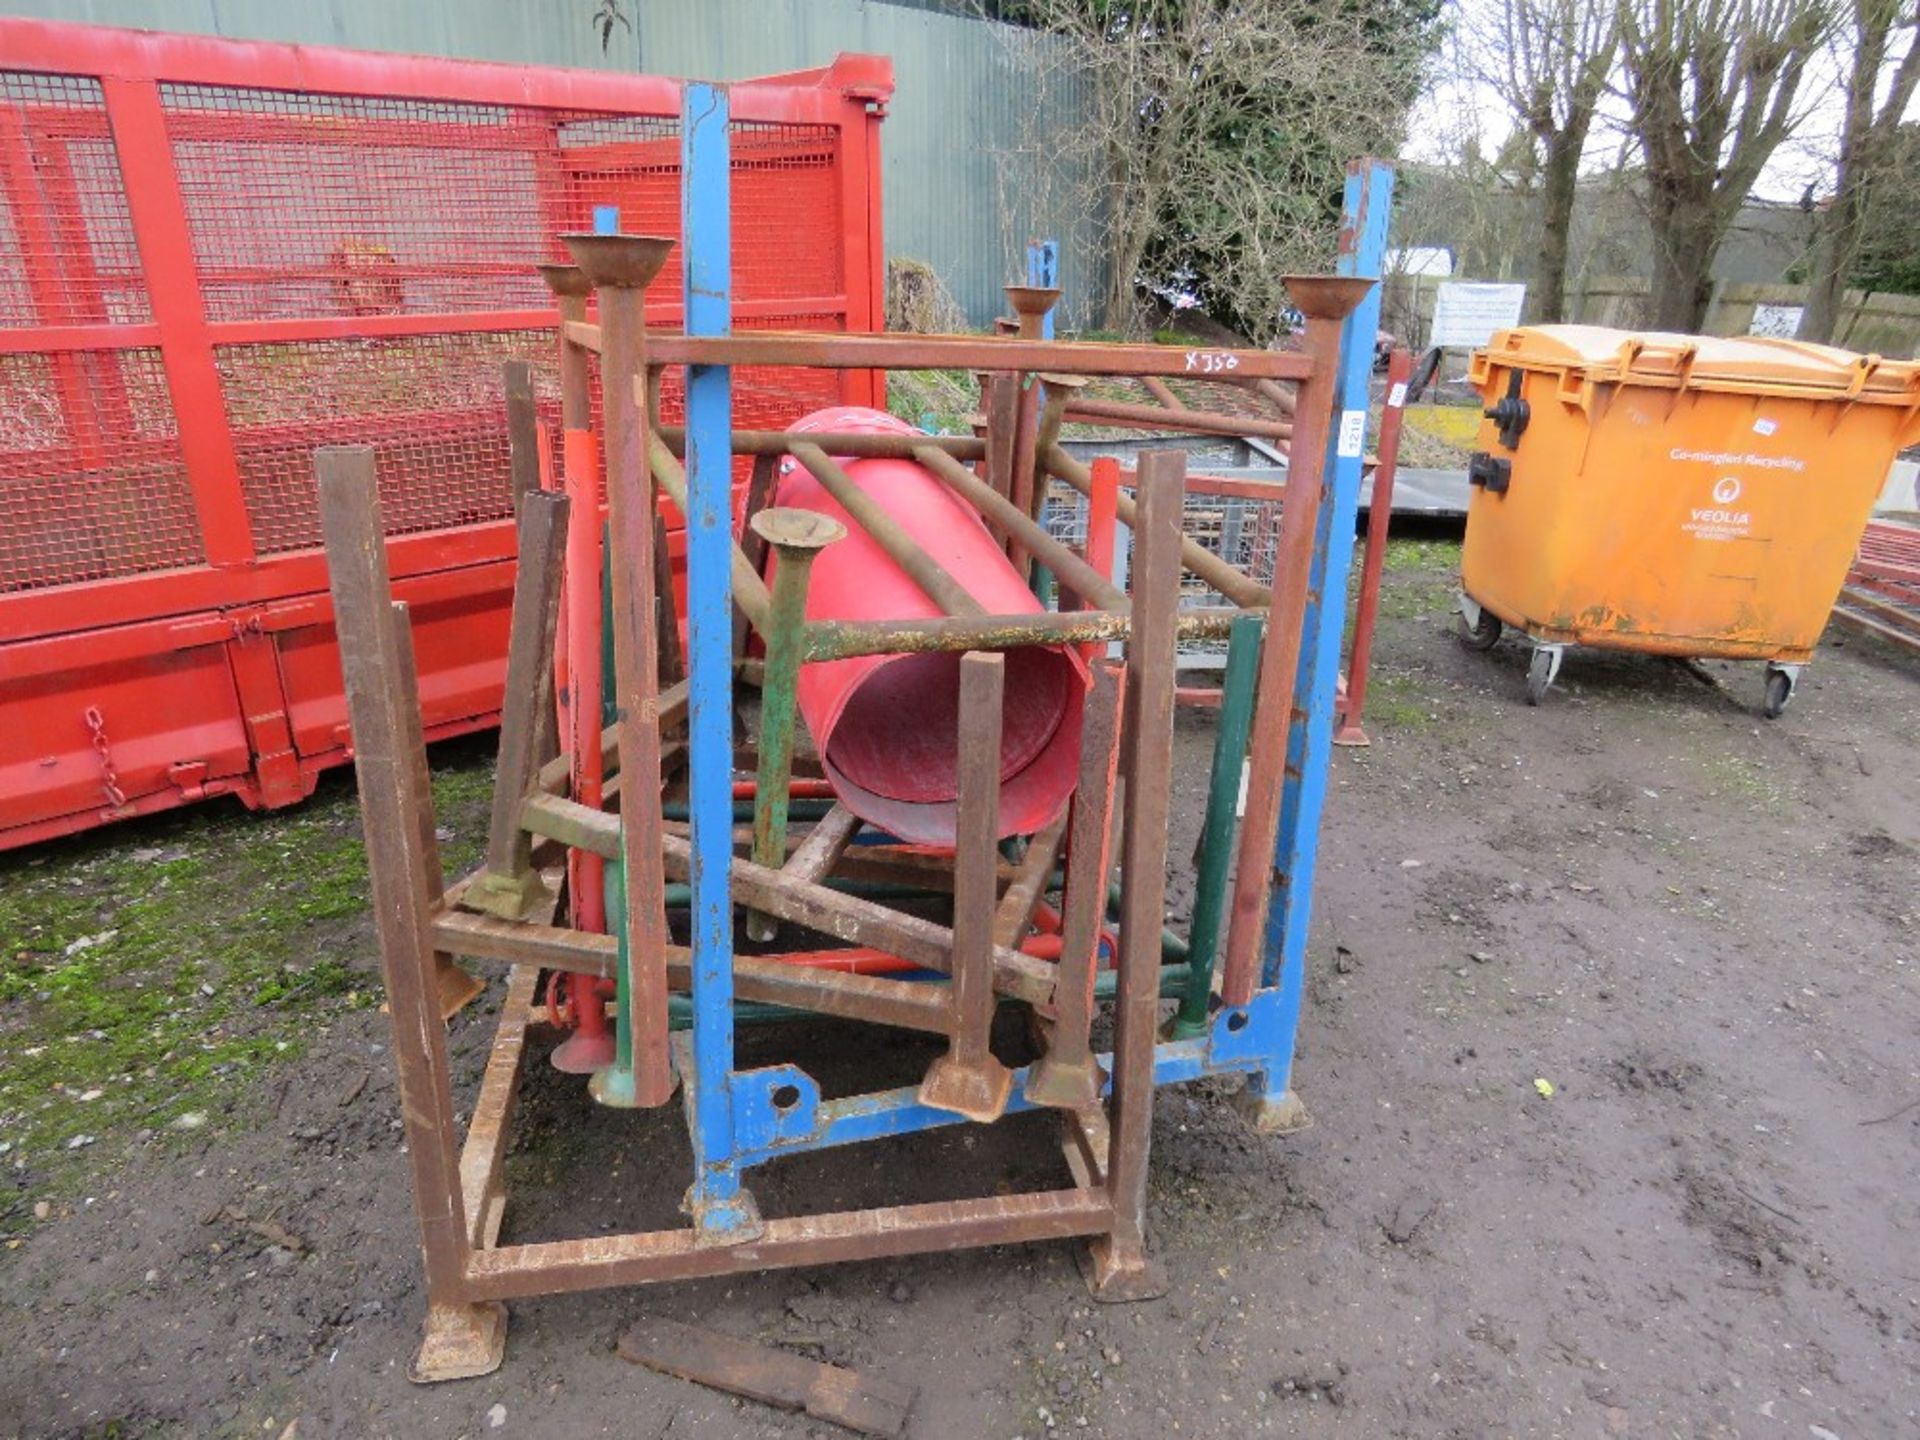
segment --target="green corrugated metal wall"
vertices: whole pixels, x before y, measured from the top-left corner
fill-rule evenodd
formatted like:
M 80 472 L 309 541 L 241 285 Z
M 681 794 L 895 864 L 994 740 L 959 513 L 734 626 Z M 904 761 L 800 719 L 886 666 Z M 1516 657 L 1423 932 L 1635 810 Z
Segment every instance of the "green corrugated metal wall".
M 592 23 L 592 0 L 114 0 L 0 0 L 0 14 L 227 36 L 509 62 L 624 69 L 723 80 L 821 66 L 842 50 L 891 55 L 898 89 L 883 131 L 886 253 L 925 260 L 941 275 L 977 325 L 1005 309 L 998 287 L 1017 278 L 1025 241 L 1036 228 L 1059 228 L 1059 213 L 1036 220 L 1031 197 L 1049 185 L 1027 173 L 1018 152 L 1033 145 L 1050 106 L 1072 107 L 1072 94 L 1037 98 L 998 25 L 876 0 L 626 0 L 631 29 L 616 29 L 605 54 Z M 1067 235 L 1068 321 L 1078 323 L 1100 278 L 1088 273 L 1086 237 Z

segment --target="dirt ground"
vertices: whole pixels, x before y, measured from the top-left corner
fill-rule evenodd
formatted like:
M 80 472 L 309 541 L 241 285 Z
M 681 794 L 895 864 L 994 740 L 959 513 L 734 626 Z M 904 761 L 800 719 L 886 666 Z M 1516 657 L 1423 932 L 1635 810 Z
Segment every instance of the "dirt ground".
M 1920 675 L 1859 642 L 1828 645 L 1780 722 L 1758 720 L 1758 670 L 1714 666 L 1724 691 L 1661 661 L 1575 654 L 1547 706 L 1526 708 L 1520 649 L 1471 654 L 1449 636 L 1450 544 L 1395 546 L 1369 722 L 1375 745 L 1336 756 L 1296 1083 L 1318 1123 L 1290 1139 L 1252 1136 L 1213 1084 L 1161 1093 L 1155 1117 L 1151 1234 L 1175 1287 L 1163 1301 L 1092 1307 L 1066 1243 L 517 1304 L 504 1368 L 485 1379 L 421 1390 L 404 1379 L 421 1320 L 418 1260 L 370 938 L 349 884 L 306 897 L 311 857 L 352 853 L 358 814 L 342 779 L 293 816 L 251 817 L 211 807 L 0 860 L 8 999 L 0 1014 L 0 1364 L 0 1435 L 760 1437 L 842 1433 L 635 1369 L 610 1353 L 618 1331 L 643 1312 L 678 1316 L 918 1385 L 915 1436 L 1697 1437 L 1866 1440 L 1920 1434 L 1920 764 Z M 672 1222 L 687 1158 L 678 1118 L 598 1111 L 578 1085 L 535 1063 L 512 1158 L 509 1239 Z M 752 1186 L 767 1212 L 1054 1184 L 1058 1155 L 1044 1116 L 756 1170 Z M 133 928 L 139 993 L 172 997 L 127 1024 L 105 1009 L 72 1041 L 47 1031 L 91 984 L 128 996 L 133 980 L 73 970 Z M 484 821 L 485 744 L 437 753 L 447 848 L 470 861 Z M 832 1077 L 869 1042 L 848 1029 L 797 1039 L 785 1028 L 756 1031 L 749 1054 L 793 1054 Z M 1178 857 L 1191 850 L 1211 720 L 1183 716 Z M 184 1035 L 232 968 L 280 953 L 270 1005 L 229 1004 Z M 126 1043 L 93 1100 L 41 1063 Z M 470 1082 L 488 1029 L 482 1012 L 455 1025 L 454 1048 Z M 926 1052 L 907 1039 L 873 1051 L 879 1069 L 913 1077 Z M 325 963 L 348 977 L 302 990 L 302 968 Z M 224 1048 L 219 1066 L 182 1069 L 198 1045 Z M 183 893 L 180 911 L 147 911 L 157 886 Z

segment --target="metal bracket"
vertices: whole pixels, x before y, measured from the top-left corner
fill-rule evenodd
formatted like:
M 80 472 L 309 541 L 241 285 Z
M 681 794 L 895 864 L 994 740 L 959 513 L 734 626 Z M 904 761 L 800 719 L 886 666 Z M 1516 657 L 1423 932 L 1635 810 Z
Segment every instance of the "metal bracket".
M 1245 1006 L 1225 1007 L 1213 1016 L 1208 1042 L 1208 1069 L 1210 1073 L 1229 1069 L 1257 1067 L 1270 1058 L 1271 1037 L 1282 1033 L 1280 1010 L 1283 997 L 1278 989 L 1264 989 L 1256 992 Z
M 803 1070 L 789 1064 L 733 1073 L 731 1080 L 737 1158 L 746 1163 L 786 1146 L 812 1139 L 819 1129 L 819 1084 Z
M 1475 452 L 1470 456 L 1467 473 L 1469 485 L 1482 487 L 1490 494 L 1504 494 L 1510 489 L 1512 461 L 1502 458 L 1496 458 L 1485 452 Z

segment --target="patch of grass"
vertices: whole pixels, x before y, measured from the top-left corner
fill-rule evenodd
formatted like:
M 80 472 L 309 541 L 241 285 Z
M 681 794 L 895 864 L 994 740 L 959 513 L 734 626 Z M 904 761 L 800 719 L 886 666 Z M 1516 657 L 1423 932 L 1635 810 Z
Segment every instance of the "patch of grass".
M 1381 585 L 1380 614 L 1388 618 L 1407 619 L 1445 613 L 1453 608 L 1458 585 L 1459 543 L 1449 540 L 1397 539 L 1389 537 Z M 1349 578 L 1349 606 L 1357 605 L 1360 565 L 1356 563 Z
M 1369 678 L 1363 723 L 1370 728 L 1376 726 L 1410 732 L 1423 732 L 1433 729 L 1437 723 L 1431 699 L 1411 676 L 1400 672 L 1382 671 L 1376 668 Z
M 1432 539 L 1388 536 L 1385 568 L 1388 573 L 1415 571 L 1445 572 L 1449 577 L 1458 575 L 1461 557 L 1461 542 L 1453 539 Z
M 305 1043 L 334 1016 L 380 1003 L 381 987 L 364 921 L 368 899 L 358 809 L 349 777 L 332 776 L 314 799 L 290 811 L 258 816 L 218 802 L 0 858 L 0 1142 L 8 1146 L 0 1166 L 31 1168 L 37 1193 L 60 1189 L 88 1171 L 95 1146 L 108 1164 L 137 1130 L 161 1132 L 187 1114 L 202 1114 L 211 1128 L 240 1114 L 262 1068 L 300 1054 Z M 439 768 L 434 787 L 441 824 L 454 826 L 441 848 L 450 875 L 472 868 L 482 849 L 492 757 L 470 746 Z

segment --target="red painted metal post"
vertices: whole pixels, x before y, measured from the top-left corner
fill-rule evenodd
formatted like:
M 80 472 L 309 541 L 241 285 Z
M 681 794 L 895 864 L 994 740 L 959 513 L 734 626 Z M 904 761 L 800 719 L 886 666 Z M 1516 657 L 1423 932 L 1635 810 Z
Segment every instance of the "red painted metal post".
M 1390 356 L 1387 393 L 1377 445 L 1364 557 L 1338 729 L 1332 739 L 1335 745 L 1364 746 L 1370 743 L 1363 728 L 1363 715 L 1386 549 L 1411 356 L 1404 348 L 1396 348 Z
M 591 381 L 586 356 L 563 337 L 559 341 L 563 483 L 570 502 L 565 564 L 565 603 L 569 773 L 572 798 L 597 810 L 603 801 L 602 548 L 603 506 L 600 448 L 592 428 Z M 566 981 L 576 1033 L 552 1052 L 555 1067 L 569 1073 L 589 1073 L 612 1062 L 615 1045 L 605 1017 L 600 982 L 588 976 L 570 976 Z M 606 932 L 604 860 L 576 848 L 568 851 L 574 926 L 593 933 Z M 540 270 L 555 296 L 562 322 L 585 319 L 591 286 L 577 266 L 550 264 Z
M 162 357 L 208 564 L 218 566 L 251 564 L 255 552 L 236 448 L 203 301 L 191 229 L 157 83 L 107 75 L 101 85 L 155 319 L 160 330 Z
M 1124 578 L 1113 575 L 1117 537 L 1120 466 L 1115 457 L 1101 457 L 1092 462 L 1085 549 L 1085 556 L 1091 567 L 1125 589 Z M 1089 642 L 1081 651 L 1090 664 L 1105 647 L 1104 642 Z

